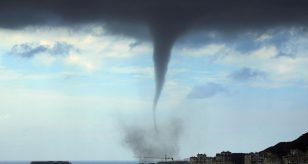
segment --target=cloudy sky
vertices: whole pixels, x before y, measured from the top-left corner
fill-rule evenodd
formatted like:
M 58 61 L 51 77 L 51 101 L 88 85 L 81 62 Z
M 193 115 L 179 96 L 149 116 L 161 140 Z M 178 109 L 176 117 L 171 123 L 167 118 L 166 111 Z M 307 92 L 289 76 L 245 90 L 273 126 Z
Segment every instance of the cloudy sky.
M 38 28 L 30 27 L 17 30 L 0 29 L 1 44 L 0 49 L 0 123 L 1 138 L 0 143 L 1 160 L 36 159 L 123 159 L 133 159 L 134 155 L 124 143 L 121 128 L 126 124 L 152 124 L 151 107 L 154 90 L 152 55 L 152 46 L 150 42 L 139 42 L 133 38 L 107 34 L 101 26 L 88 25 L 76 30 L 60 27 L 54 28 L 42 27 Z M 269 30 L 263 33 L 246 33 L 228 40 L 213 32 L 202 32 L 189 34 L 179 40 L 172 51 L 173 55 L 169 68 L 166 84 L 157 113 L 159 126 L 174 118 L 181 118 L 184 131 L 180 141 L 180 157 L 184 158 L 199 152 L 204 152 L 210 155 L 223 150 L 229 150 L 233 152 L 242 152 L 259 151 L 280 141 L 292 140 L 307 130 L 308 103 L 306 99 L 308 95 L 308 77 L 307 32 L 300 28 Z
M 152 105 L 155 92 L 155 80 L 153 58 L 153 44 L 151 40 L 115 32 L 100 23 L 84 23 L 76 25 L 52 25 L 48 24 L 38 25 L 30 23 L 24 26 L 16 28 L 0 27 L 0 151 L 0 160 L 133 160 L 136 156 L 125 139 L 126 127 L 137 126 L 153 131 L 152 112 Z M 260 30 L 244 30 L 239 33 L 224 33 L 214 30 L 194 30 L 181 35 L 175 42 L 164 87 L 157 110 L 157 118 L 158 128 L 164 131 L 175 129 L 174 119 L 181 122 L 181 132 L 178 138 L 177 158 L 185 158 L 200 153 L 211 155 L 224 150 L 235 152 L 252 152 L 262 150 L 281 141 L 289 141 L 308 131 L 308 100 L 308 32 L 306 26 L 277 26 Z

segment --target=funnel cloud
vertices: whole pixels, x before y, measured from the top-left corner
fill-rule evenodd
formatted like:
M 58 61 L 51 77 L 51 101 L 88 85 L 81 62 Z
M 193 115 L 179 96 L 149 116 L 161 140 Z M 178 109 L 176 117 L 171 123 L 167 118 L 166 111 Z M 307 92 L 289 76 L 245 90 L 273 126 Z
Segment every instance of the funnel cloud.
M 155 95 L 153 101 L 154 123 L 157 130 L 155 112 L 164 84 L 171 55 L 172 48 L 178 39 L 186 33 L 201 30 L 214 30 L 220 33 L 230 36 L 236 35 L 246 31 L 261 31 L 281 26 L 286 27 L 290 27 L 297 26 L 306 28 L 308 24 L 308 0 L 239 0 L 235 1 L 225 0 L 151 0 L 132 0 L 128 1 L 122 0 L 19 0 L 0 0 L 0 28 L 4 28 L 17 29 L 29 26 L 64 26 L 73 27 L 86 24 L 96 24 L 104 26 L 111 34 L 125 35 L 136 38 L 142 41 L 147 40 L 152 41 L 154 50 L 153 57 L 155 71 L 156 87 Z M 128 134 L 126 138 L 127 143 L 131 146 L 137 155 L 143 152 L 150 152 L 153 150 L 143 150 L 136 141 L 144 142 L 141 146 L 149 142 L 143 140 L 143 136 L 136 136 Z

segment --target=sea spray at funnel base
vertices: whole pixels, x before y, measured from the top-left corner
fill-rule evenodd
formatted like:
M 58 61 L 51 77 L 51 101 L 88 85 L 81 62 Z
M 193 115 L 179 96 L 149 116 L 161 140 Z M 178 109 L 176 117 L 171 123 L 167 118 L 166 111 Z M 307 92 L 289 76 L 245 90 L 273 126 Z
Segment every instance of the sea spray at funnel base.
M 132 150 L 134 154 L 134 156 L 140 160 L 144 159 L 146 157 L 152 157 L 146 160 L 158 160 L 158 158 L 162 158 L 166 156 L 176 158 L 179 152 L 179 142 L 183 132 L 183 124 L 182 119 L 176 118 L 172 119 L 162 123 L 163 128 L 160 129 L 159 134 L 149 128 L 149 124 L 140 124 L 136 125 L 136 124 L 128 126 L 127 125 L 123 128 L 124 136 L 123 144 Z

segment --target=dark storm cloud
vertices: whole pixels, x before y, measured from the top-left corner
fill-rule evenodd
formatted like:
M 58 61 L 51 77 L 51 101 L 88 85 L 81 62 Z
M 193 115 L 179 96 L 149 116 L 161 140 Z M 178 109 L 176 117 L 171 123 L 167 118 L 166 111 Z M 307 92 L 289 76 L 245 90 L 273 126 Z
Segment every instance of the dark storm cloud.
M 51 55 L 60 56 L 68 55 L 71 50 L 73 50 L 73 46 L 67 43 L 63 42 L 56 42 L 53 46 L 43 45 L 36 43 L 26 43 L 14 45 L 9 53 L 11 55 L 19 56 L 22 57 L 29 58 L 42 53 L 47 53 Z
M 224 93 L 228 92 L 228 89 L 220 84 L 214 83 L 206 83 L 206 84 L 193 87 L 189 94 L 188 93 L 187 98 L 194 99 L 199 99 L 210 98 L 216 95 L 222 93 Z
M 0 27 L 9 28 L 17 28 L 29 25 L 35 25 L 46 24 L 52 26 L 59 25 L 70 26 L 88 23 L 94 23 L 103 24 L 110 33 L 114 33 L 132 36 L 143 40 L 148 31 L 154 45 L 154 54 L 153 56 L 155 69 L 156 87 L 156 91 L 153 105 L 155 109 L 163 87 L 170 57 L 171 50 L 176 40 L 181 36 L 188 31 L 202 30 L 214 30 L 227 35 L 231 36 L 237 33 L 248 31 L 259 31 L 278 26 L 307 26 L 308 20 L 308 0 L 302 0 L 217 0 L 114 0 L 0 0 Z M 149 30 L 141 30 L 145 28 Z
M 255 29 L 273 26 L 274 25 L 306 25 L 308 12 L 308 2 L 304 0 L 239 0 L 235 1 L 223 0 L 170 0 L 166 1 L 162 0 L 133 0 L 129 1 L 121 0 L 26 0 L 22 1 L 18 0 L 2 0 L 0 3 L 0 26 L 12 28 L 44 23 L 57 24 L 91 23 L 108 22 L 113 26 L 119 26 L 114 30 L 119 32 L 128 30 L 118 25 L 118 22 L 134 24 L 137 23 L 145 23 L 151 28 L 157 28 L 158 25 L 168 29 L 179 29 L 170 31 L 170 33 L 178 33 L 180 28 L 186 28 L 202 24 L 210 28 L 215 28 L 228 30 L 245 29 Z M 131 28 L 131 32 L 138 32 Z
M 237 71 L 230 74 L 229 77 L 234 80 L 238 80 L 242 81 L 251 80 L 264 79 L 266 77 L 266 73 L 261 71 L 254 70 L 250 68 L 244 67 L 246 68 L 242 68 L 242 69 Z

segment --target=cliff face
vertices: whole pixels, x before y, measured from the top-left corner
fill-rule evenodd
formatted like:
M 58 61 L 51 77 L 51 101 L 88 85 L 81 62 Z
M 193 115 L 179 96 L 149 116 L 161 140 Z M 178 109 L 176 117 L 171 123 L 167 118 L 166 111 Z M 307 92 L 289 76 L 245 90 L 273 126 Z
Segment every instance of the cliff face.
M 290 142 L 281 142 L 277 144 L 274 146 L 268 148 L 260 152 L 269 152 L 277 155 L 281 157 L 287 155 L 290 151 L 292 149 L 297 149 L 302 151 L 305 152 L 308 150 L 308 133 L 306 133 L 304 134 L 295 140 Z

